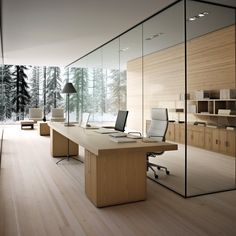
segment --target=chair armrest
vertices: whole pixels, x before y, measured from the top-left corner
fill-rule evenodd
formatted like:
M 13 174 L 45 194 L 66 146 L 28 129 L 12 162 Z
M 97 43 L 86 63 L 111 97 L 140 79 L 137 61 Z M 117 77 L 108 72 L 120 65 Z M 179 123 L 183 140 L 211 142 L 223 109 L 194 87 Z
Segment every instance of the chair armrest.
M 114 129 L 116 127 L 112 126 L 102 126 L 102 128 Z
M 136 132 L 132 131 L 134 132 L 128 132 L 128 134 L 139 134 L 137 135 L 142 136 L 141 132 Z

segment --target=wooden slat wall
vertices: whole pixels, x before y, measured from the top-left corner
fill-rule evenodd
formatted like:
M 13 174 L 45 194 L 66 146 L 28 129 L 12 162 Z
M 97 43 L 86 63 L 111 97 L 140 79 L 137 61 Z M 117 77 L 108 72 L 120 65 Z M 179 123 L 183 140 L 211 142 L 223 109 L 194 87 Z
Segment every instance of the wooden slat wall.
M 141 131 L 142 131 L 142 60 L 138 59 L 133 61 L 128 62 L 127 69 L 127 105 L 129 113 L 127 124 L 130 129 L 135 129 Z
M 188 54 L 188 93 L 192 94 L 197 90 L 217 90 L 227 88 L 235 88 L 235 26 L 233 25 L 211 33 L 202 36 L 189 41 L 187 46 Z M 179 101 L 179 97 L 180 93 L 184 93 L 184 44 L 180 44 L 172 47 L 143 57 L 143 75 L 144 117 L 144 121 L 150 118 L 150 109 L 153 107 L 160 107 L 177 108 L 183 106 L 183 102 Z M 127 69 L 127 108 L 130 112 L 129 117 L 129 127 L 131 123 L 133 129 L 140 130 L 140 117 L 142 105 L 142 74 L 142 58 L 138 58 L 128 62 Z M 177 115 L 173 113 L 171 119 L 177 119 Z
M 190 93 L 194 92 L 196 90 L 218 90 L 224 88 L 235 88 L 235 26 L 230 26 L 190 41 L 187 46 L 188 52 L 188 89 Z

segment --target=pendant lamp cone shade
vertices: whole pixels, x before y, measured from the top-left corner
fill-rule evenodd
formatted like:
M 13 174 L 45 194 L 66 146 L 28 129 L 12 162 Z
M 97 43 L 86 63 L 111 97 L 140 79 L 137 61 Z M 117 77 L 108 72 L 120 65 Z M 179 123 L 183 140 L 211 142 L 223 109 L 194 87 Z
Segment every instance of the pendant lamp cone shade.
M 75 93 L 76 93 L 76 89 L 74 88 L 73 84 L 69 82 L 70 83 L 66 83 L 62 91 L 62 93 L 70 94 Z

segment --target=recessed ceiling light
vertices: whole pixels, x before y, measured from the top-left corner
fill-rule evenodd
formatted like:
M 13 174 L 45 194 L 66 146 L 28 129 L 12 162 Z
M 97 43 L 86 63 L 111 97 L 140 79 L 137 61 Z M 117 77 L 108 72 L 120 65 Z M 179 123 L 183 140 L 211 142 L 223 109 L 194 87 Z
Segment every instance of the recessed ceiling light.
M 149 37 L 144 40 L 151 40 L 164 34 L 165 33 L 159 32 L 161 33 L 153 34 Z
M 202 13 L 199 13 L 198 15 L 199 17 L 203 17 L 206 16 Z
M 205 17 L 203 16 L 210 14 L 207 12 L 201 12 L 203 13 L 199 13 L 198 16 L 201 17 Z
M 188 18 L 187 21 L 194 21 L 205 16 L 209 14 L 209 13 L 205 11 L 203 12 L 202 12 L 194 16 Z
M 191 17 L 187 20 L 192 21 L 193 21 L 197 19 L 196 17 Z
M 119 50 L 121 51 L 119 52 L 124 52 L 128 50 L 130 48 L 127 47 Z

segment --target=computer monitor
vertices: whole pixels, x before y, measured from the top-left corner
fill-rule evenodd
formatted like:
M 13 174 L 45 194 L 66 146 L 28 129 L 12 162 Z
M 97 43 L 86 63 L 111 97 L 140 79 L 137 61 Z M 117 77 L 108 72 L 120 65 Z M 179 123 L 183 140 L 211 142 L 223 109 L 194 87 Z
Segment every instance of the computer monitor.
M 128 111 L 125 111 L 119 110 L 118 113 L 114 129 L 119 131 L 124 132 L 126 124 L 128 113 Z
M 81 127 L 86 128 L 89 120 L 90 114 L 91 113 L 83 113 L 82 115 L 82 119 L 80 125 Z

